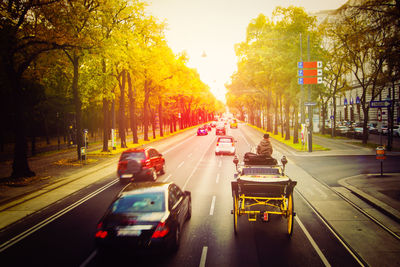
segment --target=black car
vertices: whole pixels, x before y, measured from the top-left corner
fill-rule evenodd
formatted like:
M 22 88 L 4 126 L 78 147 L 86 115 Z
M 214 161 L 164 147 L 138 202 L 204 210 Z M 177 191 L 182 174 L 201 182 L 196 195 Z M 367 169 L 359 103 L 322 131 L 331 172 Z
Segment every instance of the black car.
M 143 182 L 138 183 L 132 183 L 128 185 L 123 189 L 112 203 L 98 224 L 95 239 L 98 250 L 103 255 L 109 252 L 146 252 L 150 251 L 165 252 L 173 252 L 178 249 L 180 241 L 180 234 L 185 221 L 191 218 L 191 193 L 188 191 L 182 191 L 175 183 Z

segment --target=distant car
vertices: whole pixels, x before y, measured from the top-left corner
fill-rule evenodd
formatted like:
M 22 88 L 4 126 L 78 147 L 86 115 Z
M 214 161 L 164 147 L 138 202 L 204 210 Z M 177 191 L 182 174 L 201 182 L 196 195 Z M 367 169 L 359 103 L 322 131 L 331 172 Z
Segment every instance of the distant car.
M 206 124 L 205 126 L 204 124 L 204 128 L 208 131 L 211 131 L 212 129 L 210 124 Z
M 235 141 L 233 137 L 231 136 L 220 136 L 222 137 L 218 137 L 215 150 L 215 155 L 219 155 L 224 154 L 234 155 L 236 151 L 235 145 Z
M 230 128 L 238 128 L 238 124 L 236 120 L 235 119 L 231 121 L 233 122 L 230 123 Z
M 214 121 L 213 120 L 210 124 L 211 127 L 214 128 L 216 127 L 216 122 Z
M 345 136 L 350 129 L 349 127 L 345 126 L 338 126 L 336 129 L 336 130 L 339 135 Z
M 218 125 L 220 126 L 216 126 L 216 135 L 226 135 L 226 130 L 224 125 Z
M 140 183 L 132 183 L 126 186 L 113 201 L 108 209 L 97 225 L 97 230 L 95 234 L 95 243 L 100 254 L 104 254 L 116 252 L 122 252 L 128 255 L 135 252 L 151 251 L 166 252 L 175 252 L 179 247 L 182 231 L 185 221 L 191 218 L 192 207 L 191 204 L 191 193 L 188 191 L 182 191 L 175 183 L 162 183 L 142 182 Z
M 117 174 L 121 182 L 129 182 L 135 179 L 139 179 L 146 178 L 150 179 L 154 181 L 157 179 L 157 173 L 164 174 L 165 172 L 165 160 L 162 155 L 155 149 L 151 147 L 145 148 L 136 148 L 125 150 L 121 155 L 118 164 Z
M 368 128 L 368 132 L 371 134 L 376 134 L 378 133 L 377 124 L 378 123 L 368 123 L 367 128 Z
M 197 136 L 209 135 L 208 134 L 208 130 L 207 132 L 206 128 L 202 127 L 199 127 L 197 131 Z
M 394 125 L 393 128 L 393 136 L 398 137 L 400 137 L 400 125 Z

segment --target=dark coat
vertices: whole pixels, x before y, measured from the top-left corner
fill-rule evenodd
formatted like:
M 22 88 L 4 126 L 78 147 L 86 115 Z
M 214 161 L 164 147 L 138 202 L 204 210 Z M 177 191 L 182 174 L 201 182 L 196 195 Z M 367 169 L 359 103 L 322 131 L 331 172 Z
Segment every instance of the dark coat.
M 272 156 L 273 150 L 270 140 L 264 138 L 259 144 L 257 147 L 257 154 L 262 155 Z

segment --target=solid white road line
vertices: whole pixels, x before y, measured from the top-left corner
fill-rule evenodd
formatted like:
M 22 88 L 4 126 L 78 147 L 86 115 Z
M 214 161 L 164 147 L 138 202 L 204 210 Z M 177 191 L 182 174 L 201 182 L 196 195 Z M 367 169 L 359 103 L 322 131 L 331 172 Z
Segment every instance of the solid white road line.
M 97 250 L 96 250 L 94 251 L 90 254 L 90 255 L 80 266 L 80 267 L 84 267 L 96 256 L 97 252 Z
M 164 180 L 163 182 L 165 182 L 169 180 L 172 175 L 170 173 Z
M 74 203 L 53 215 L 49 217 L 37 224 L 25 231 L 0 245 L 0 252 L 4 251 L 5 250 L 9 247 L 13 245 L 42 228 L 53 221 L 82 204 L 93 197 L 110 187 L 119 181 L 119 179 L 116 179 L 100 188 Z
M 219 172 L 217 175 L 216 182 L 217 183 L 219 183 L 220 176 Z
M 308 231 L 298 217 L 297 215 L 295 218 L 297 222 L 300 226 L 303 231 L 313 247 L 321 259 L 324 265 L 328 267 L 332 266 L 330 264 L 314 240 L 311 236 Z
M 183 167 L 182 166 L 184 163 L 184 161 L 180 163 L 177 168 Z
M 216 197 L 217 196 L 213 196 L 213 197 L 210 209 L 210 216 L 212 216 L 214 212 L 215 203 Z
M 205 267 L 206 260 L 208 247 L 206 246 L 204 246 L 202 250 L 201 258 L 200 262 L 199 267 Z

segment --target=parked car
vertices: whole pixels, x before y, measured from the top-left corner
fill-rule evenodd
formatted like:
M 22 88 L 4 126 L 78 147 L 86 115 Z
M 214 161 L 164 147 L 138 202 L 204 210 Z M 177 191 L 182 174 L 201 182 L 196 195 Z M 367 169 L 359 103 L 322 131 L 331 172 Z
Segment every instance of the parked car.
M 342 125 L 337 127 L 336 126 L 336 131 L 337 135 L 344 136 L 346 136 L 347 132 L 351 129 L 349 127 Z
M 369 133 L 372 134 L 378 134 L 377 123 L 368 123 L 367 125 Z
M 398 137 L 400 137 L 400 125 L 394 125 L 393 128 L 393 136 Z
M 121 182 L 128 182 L 134 179 L 140 179 L 145 178 L 150 179 L 154 181 L 157 179 L 157 173 L 161 174 L 165 174 L 165 160 L 161 153 L 160 153 L 155 149 L 151 147 L 145 148 L 136 148 L 125 150 L 121 155 L 118 164 L 117 174 Z
M 218 137 L 215 150 L 215 155 L 227 154 L 234 155 L 236 151 L 235 145 L 235 141 L 236 142 L 232 136 L 221 136 L 223 137 Z
M 181 234 L 185 221 L 191 218 L 192 207 L 191 204 L 191 193 L 188 191 L 182 191 L 175 183 L 162 183 L 143 182 L 139 183 L 132 183 L 128 185 L 119 193 L 97 225 L 97 230 L 95 234 L 95 243 L 100 254 L 106 254 L 110 252 L 122 252 L 130 256 L 132 253 L 146 251 L 173 252 L 178 249 L 181 238 Z
M 208 133 L 207 129 L 203 127 L 199 127 L 197 131 L 197 136 L 199 136 L 208 135 Z

